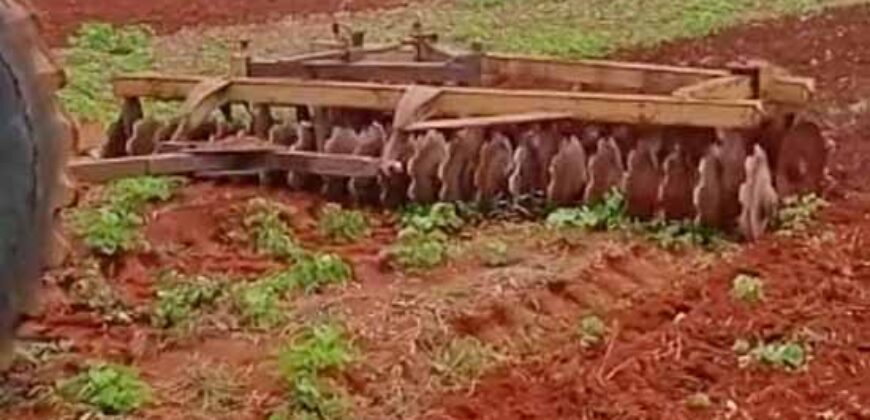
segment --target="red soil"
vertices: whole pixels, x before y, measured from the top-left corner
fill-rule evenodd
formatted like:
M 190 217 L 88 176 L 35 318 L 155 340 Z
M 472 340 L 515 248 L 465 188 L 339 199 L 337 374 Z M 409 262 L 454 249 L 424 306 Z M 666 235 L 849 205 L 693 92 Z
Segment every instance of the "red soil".
M 211 26 L 261 22 L 279 19 L 285 16 L 343 11 L 356 11 L 368 9 L 397 7 L 407 4 L 409 0 L 188 0 L 184 1 L 170 0 L 141 1 L 137 0 L 113 0 L 109 2 L 102 0 L 33 0 L 33 4 L 40 13 L 43 26 L 43 35 L 51 45 L 60 47 L 81 23 L 94 21 L 118 24 L 148 24 L 159 33 L 173 32 L 183 27 L 205 25 Z
M 446 395 L 428 412 L 427 419 L 731 418 L 870 418 L 870 388 L 866 383 L 870 368 L 870 197 L 866 192 L 870 171 L 870 114 L 861 102 L 870 92 L 870 51 L 864 43 L 870 36 L 870 5 L 832 10 L 811 18 L 790 18 L 737 28 L 706 39 L 668 44 L 652 51 L 624 52 L 620 57 L 672 63 L 719 65 L 742 57 L 763 58 L 802 74 L 817 78 L 825 109 L 820 109 L 835 127 L 829 132 L 837 144 L 832 171 L 840 184 L 832 205 L 823 216 L 826 231 L 815 238 L 781 238 L 772 236 L 743 250 L 685 286 L 661 295 L 647 295 L 629 308 L 606 317 L 611 329 L 607 344 L 591 352 L 571 343 L 533 360 L 502 368 L 488 375 L 472 389 Z M 732 345 L 738 339 L 773 341 L 792 338 L 804 340 L 812 350 L 807 369 L 796 372 L 784 372 L 755 364 L 741 369 Z M 766 279 L 766 301 L 754 307 L 739 303 L 728 295 L 733 276 L 747 270 Z M 690 409 L 685 398 L 702 391 L 711 398 L 710 408 Z

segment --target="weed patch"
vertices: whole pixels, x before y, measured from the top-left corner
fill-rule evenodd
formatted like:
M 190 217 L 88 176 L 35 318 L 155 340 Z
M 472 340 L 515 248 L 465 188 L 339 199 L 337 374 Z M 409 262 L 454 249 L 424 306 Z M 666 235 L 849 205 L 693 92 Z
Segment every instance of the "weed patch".
M 129 367 L 111 364 L 97 364 L 72 378 L 60 384 L 59 389 L 62 395 L 93 407 L 106 415 L 126 414 L 134 411 L 151 400 L 151 390 L 147 383 L 140 379 L 137 373 Z
M 410 228 L 425 233 L 440 231 L 446 233 L 451 233 L 456 232 L 463 227 L 465 223 L 459 213 L 459 208 L 455 205 L 451 203 L 437 203 L 432 205 L 412 205 L 408 206 L 402 210 L 401 219 L 401 224 L 403 228 Z
M 667 221 L 660 220 L 641 224 L 640 228 L 650 240 L 659 246 L 666 249 L 681 249 L 687 247 L 698 247 L 706 249 L 717 249 L 723 247 L 727 242 L 722 233 L 716 229 L 693 222 Z
M 147 176 L 117 180 L 110 183 L 104 191 L 100 200 L 92 206 L 71 210 L 71 224 L 73 232 L 83 240 L 87 247 L 100 254 L 109 256 L 137 249 L 144 241 L 139 230 L 144 221 L 142 213 L 146 204 L 169 200 L 182 182 L 179 178 Z
M 477 378 L 502 358 L 493 348 L 473 337 L 464 337 L 452 340 L 435 355 L 432 365 L 435 372 L 441 379 L 442 384 L 448 387 L 461 386 L 466 383 Z
M 321 235 L 334 242 L 343 243 L 351 243 L 356 241 L 367 235 L 369 231 L 369 223 L 366 217 L 361 211 L 355 210 L 347 210 L 336 204 L 327 204 L 322 211 L 318 223 L 318 227 Z
M 511 248 L 505 241 L 494 239 L 485 242 L 479 245 L 480 247 L 478 254 L 480 259 L 486 267 L 504 267 L 515 263 L 517 260 L 516 256 L 511 252 Z
M 752 348 L 747 340 L 738 340 L 734 347 L 739 356 L 739 362 L 741 366 L 746 366 L 754 362 L 780 369 L 791 371 L 800 369 L 806 365 L 808 357 L 807 347 L 802 343 L 795 341 L 776 341 L 768 343 L 763 342 L 759 342 Z
M 776 229 L 779 234 L 787 236 L 806 231 L 815 219 L 819 211 L 828 206 L 828 202 L 814 194 L 802 195 L 804 196 L 786 198 L 777 214 L 775 221 Z
M 289 224 L 284 220 L 285 214 L 281 206 L 277 203 L 265 199 L 257 198 L 248 202 L 245 219 L 243 223 L 248 232 L 255 249 L 260 253 L 277 257 L 294 259 L 303 253 L 302 248 L 297 244 Z
M 402 268 L 414 270 L 421 269 L 429 269 L 439 266 L 447 260 L 448 252 L 448 238 L 446 234 L 440 231 L 424 232 L 411 228 L 406 228 L 399 233 L 397 241 L 389 250 L 391 258 Z
M 547 225 L 557 228 L 579 228 L 589 230 L 603 230 L 610 231 L 625 227 L 628 223 L 628 218 L 625 211 L 625 200 L 621 193 L 614 191 L 606 195 L 603 200 L 576 208 L 560 208 L 549 214 L 546 220 Z
M 602 319 L 595 315 L 587 315 L 582 318 L 578 326 L 578 334 L 580 341 L 582 347 L 587 348 L 598 345 L 603 339 L 606 333 L 607 329 L 606 325 Z
M 733 279 L 730 293 L 733 298 L 743 302 L 753 304 L 761 302 L 764 298 L 764 285 L 762 280 L 757 277 L 745 274 L 739 274 Z
M 218 281 L 204 277 L 186 278 L 174 276 L 173 280 L 159 288 L 156 294 L 156 299 L 152 313 L 152 323 L 159 328 L 169 328 L 186 324 L 200 311 L 209 306 L 213 305 L 223 294 L 223 284 Z
M 342 393 L 328 379 L 327 374 L 341 372 L 353 359 L 354 349 L 352 344 L 347 340 L 341 327 L 331 323 L 324 323 L 307 329 L 284 347 L 279 354 L 279 369 L 290 388 L 293 399 L 289 410 L 302 418 L 339 419 L 346 415 L 349 405 Z

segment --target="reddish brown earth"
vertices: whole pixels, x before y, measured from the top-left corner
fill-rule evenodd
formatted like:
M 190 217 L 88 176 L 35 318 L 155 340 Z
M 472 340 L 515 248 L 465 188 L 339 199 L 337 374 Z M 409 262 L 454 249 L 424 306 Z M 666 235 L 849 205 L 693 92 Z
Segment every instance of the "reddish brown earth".
M 136 0 L 113 0 L 109 2 L 102 0 L 32 0 L 40 14 L 43 26 L 43 35 L 52 46 L 60 46 L 82 23 L 95 21 L 117 24 L 147 24 L 160 33 L 172 32 L 184 27 L 226 25 L 262 22 L 279 19 L 288 15 L 296 15 L 397 7 L 407 4 L 410 0 L 189 0 L 185 1 L 167 0 L 142 1 Z
M 719 65 L 742 58 L 762 58 L 818 80 L 821 100 L 819 111 L 827 117 L 836 146 L 832 171 L 839 185 L 831 194 L 832 204 L 824 214 L 824 231 L 810 237 L 784 238 L 772 236 L 746 248 L 684 286 L 660 295 L 645 295 L 626 310 L 612 312 L 607 318 L 611 333 L 606 345 L 591 352 L 571 343 L 521 363 L 505 366 L 482 379 L 474 388 L 443 396 L 424 417 L 429 419 L 756 418 L 870 418 L 870 279 L 870 153 L 870 120 L 865 101 L 870 95 L 870 25 L 870 5 L 830 10 L 818 16 L 756 23 L 705 39 L 670 43 L 651 51 L 623 52 L 619 57 L 682 64 Z M 796 372 L 784 372 L 755 364 L 741 369 L 732 346 L 737 339 L 774 340 L 793 337 L 806 341 L 812 349 L 807 369 Z M 728 296 L 731 280 L 742 271 L 757 274 L 766 280 L 766 300 L 760 305 L 747 307 Z M 690 409 L 685 398 L 702 391 L 712 399 L 709 408 Z

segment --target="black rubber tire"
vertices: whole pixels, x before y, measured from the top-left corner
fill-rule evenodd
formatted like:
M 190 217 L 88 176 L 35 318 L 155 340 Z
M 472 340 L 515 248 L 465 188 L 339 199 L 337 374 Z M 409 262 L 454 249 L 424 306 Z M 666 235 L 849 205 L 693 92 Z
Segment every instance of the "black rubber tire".
M 37 72 L 36 51 L 44 52 L 36 36 L 36 29 L 25 13 L 28 9 L 10 0 L 0 0 L 0 369 L 6 368 L 12 359 L 12 344 L 18 320 L 23 312 L 30 310 L 47 255 L 50 251 L 55 191 L 57 187 L 62 129 L 50 86 Z

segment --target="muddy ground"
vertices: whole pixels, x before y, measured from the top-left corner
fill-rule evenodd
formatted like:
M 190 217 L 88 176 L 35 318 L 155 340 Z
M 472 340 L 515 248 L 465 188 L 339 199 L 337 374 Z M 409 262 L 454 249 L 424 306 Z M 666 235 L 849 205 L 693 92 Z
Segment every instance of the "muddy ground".
M 296 328 L 324 313 L 343 321 L 360 353 L 352 368 L 336 378 L 350 394 L 355 407 L 351 418 L 499 419 L 676 418 L 870 418 L 870 230 L 870 79 L 870 25 L 870 5 L 830 10 L 818 16 L 761 22 L 700 40 L 676 42 L 651 51 L 624 51 L 618 57 L 684 64 L 718 65 L 744 57 L 763 58 L 819 81 L 820 100 L 816 111 L 826 120 L 836 147 L 827 199 L 832 202 L 809 232 L 792 237 L 771 235 L 756 243 L 713 253 L 700 250 L 670 251 L 631 235 L 595 234 L 570 242 L 530 223 L 486 223 L 466 230 L 457 239 L 459 250 L 447 266 L 417 274 L 383 269 L 379 252 L 396 237 L 394 215 L 372 209 L 366 210 L 374 225 L 372 234 L 360 243 L 336 246 L 323 242 L 314 225 L 322 200 L 306 194 L 200 181 L 184 187 L 179 197 L 150 211 L 145 234 L 151 249 L 100 262 L 100 271 L 127 306 L 144 312 L 153 300 L 158 275 L 169 268 L 185 274 L 224 275 L 242 282 L 274 269 L 278 262 L 226 241 L 226 229 L 239 221 L 235 208 L 256 196 L 267 196 L 290 207 L 294 231 L 307 248 L 336 252 L 354 264 L 354 282 L 288 301 L 289 322 L 283 329 L 252 331 L 219 313 L 204 318 L 194 330 L 182 334 L 161 330 L 134 316 L 132 322 L 111 321 L 77 301 L 70 287 L 86 276 L 85 258 L 47 275 L 43 314 L 27 322 L 21 332 L 32 360 L 19 362 L 6 379 L 2 413 L 9 418 L 54 418 L 73 415 L 77 410 L 51 397 L 51 385 L 95 358 L 134 365 L 155 389 L 155 400 L 137 418 L 264 418 L 289 397 L 275 367 L 276 350 Z M 792 373 L 757 365 L 742 366 L 732 347 L 739 339 L 771 341 L 795 337 L 810 345 L 807 366 Z M 472 336 L 498 353 L 482 376 L 456 383 L 432 363 L 447 345 Z M 501 268 L 486 267 L 469 249 L 478 241 L 496 236 L 511 244 L 517 262 Z M 757 306 L 737 302 L 728 294 L 733 277 L 748 272 L 765 279 L 765 301 Z M 589 348 L 576 340 L 577 319 L 594 312 L 608 324 L 605 343 Z M 218 405 L 204 403 L 203 372 L 220 370 L 233 380 L 226 399 Z M 703 393 L 710 403 L 687 405 L 687 398 Z

